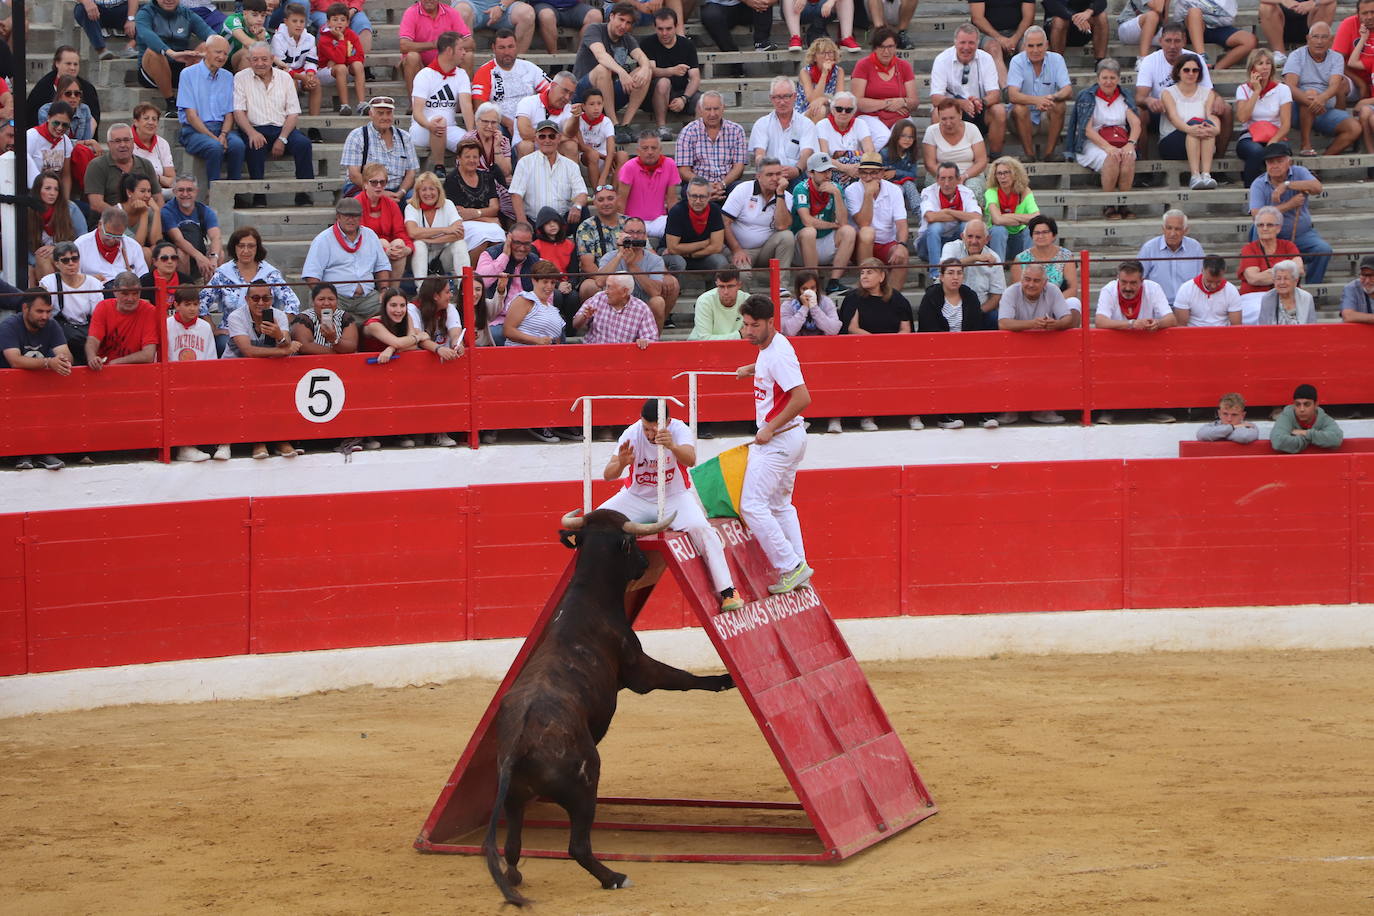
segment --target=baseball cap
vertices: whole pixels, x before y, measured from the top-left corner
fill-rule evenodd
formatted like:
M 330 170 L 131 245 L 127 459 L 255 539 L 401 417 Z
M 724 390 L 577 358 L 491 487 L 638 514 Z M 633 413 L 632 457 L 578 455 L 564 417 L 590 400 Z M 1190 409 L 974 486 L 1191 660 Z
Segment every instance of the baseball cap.
M 370 108 L 379 108 L 394 109 L 395 105 L 394 98 L 390 96 L 374 96 L 367 103 Z
M 859 165 L 859 169 L 870 168 L 883 168 L 884 164 L 881 156 L 877 152 L 865 153 L 860 160 Z
M 1273 159 L 1292 156 L 1291 146 L 1284 142 L 1279 142 L 1268 145 L 1265 149 L 1262 158 L 1266 161 Z
M 1361 273 L 1367 270 L 1374 271 L 1374 255 L 1366 255 L 1359 261 L 1359 269 Z
M 827 152 L 820 151 L 812 154 L 808 159 L 807 166 L 807 171 L 828 171 L 833 169 L 833 161 Z
M 559 127 L 557 123 L 549 119 L 544 119 L 537 123 L 535 127 L 535 132 L 537 135 L 540 131 L 547 130 L 552 130 L 555 132 L 559 132 Z

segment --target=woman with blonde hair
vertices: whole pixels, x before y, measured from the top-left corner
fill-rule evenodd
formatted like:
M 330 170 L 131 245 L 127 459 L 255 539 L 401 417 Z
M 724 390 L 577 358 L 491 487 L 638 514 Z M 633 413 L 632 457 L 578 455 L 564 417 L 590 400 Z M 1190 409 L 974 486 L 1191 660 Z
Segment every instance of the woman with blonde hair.
M 423 171 L 416 178 L 413 195 L 405 210 L 405 228 L 414 244 L 411 266 L 413 276 L 418 282 L 429 275 L 431 245 L 437 249 L 437 257 L 441 258 L 444 250 L 449 252 L 454 275 L 460 273 L 463 268 L 471 265 L 466 243 L 463 223 L 454 204 L 447 200 L 442 184 L 432 171 Z
M 846 76 L 844 68 L 839 64 L 839 51 L 837 45 L 828 38 L 821 38 L 811 43 L 806 52 L 797 83 L 798 88 L 796 110 L 815 122 L 823 120 L 829 112 L 829 98 L 846 89 Z
M 1030 235 L 1026 228 L 1032 219 L 1039 214 L 1038 205 L 1029 187 L 1028 176 L 1021 162 L 1009 155 L 996 159 L 992 166 L 992 184 L 984 191 L 984 207 L 989 227 L 989 245 L 1003 261 L 1013 258 L 1027 248 L 1030 243 Z

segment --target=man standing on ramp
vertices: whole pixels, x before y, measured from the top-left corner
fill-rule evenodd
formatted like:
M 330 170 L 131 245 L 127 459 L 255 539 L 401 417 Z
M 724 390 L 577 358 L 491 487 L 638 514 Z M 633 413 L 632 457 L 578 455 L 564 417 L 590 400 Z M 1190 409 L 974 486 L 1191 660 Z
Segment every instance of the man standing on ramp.
M 659 520 L 657 500 L 658 446 L 663 446 L 665 493 L 664 518 L 675 516 L 673 529 L 686 531 L 704 557 L 715 588 L 719 594 L 721 611 L 739 610 L 743 605 L 734 588 L 721 541 L 708 521 L 699 500 L 691 490 L 690 476 L 684 470 L 696 465 L 696 452 L 690 429 L 681 420 L 668 418 L 668 403 L 663 401 L 664 425 L 658 423 L 658 399 L 648 399 L 642 408 L 642 420 L 628 427 L 620 436 L 617 450 L 604 469 L 603 478 L 615 481 L 628 466 L 631 470 L 622 490 L 597 508 L 620 511 L 632 522 L 651 523 Z
M 813 572 L 806 561 L 798 517 L 792 502 L 795 475 L 806 451 L 806 435 L 802 411 L 812 402 L 791 343 L 776 330 L 774 306 L 768 296 L 751 295 L 741 307 L 743 335 L 760 350 L 756 363 L 738 368 L 735 375 L 740 378 L 753 377 L 758 430 L 749 451 L 741 495 L 740 513 L 770 562 L 780 575 L 779 582 L 768 587 L 771 594 L 788 593 L 809 580 Z

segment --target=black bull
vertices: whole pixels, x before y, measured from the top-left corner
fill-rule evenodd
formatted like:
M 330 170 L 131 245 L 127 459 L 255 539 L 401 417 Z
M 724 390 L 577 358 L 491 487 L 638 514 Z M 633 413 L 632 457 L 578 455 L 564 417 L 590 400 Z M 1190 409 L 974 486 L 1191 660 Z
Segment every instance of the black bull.
M 630 886 L 626 875 L 612 871 L 594 857 L 589 839 L 596 808 L 600 763 L 597 745 L 606 734 L 616 709 L 618 691 L 624 687 L 641 694 L 657 689 L 722 691 L 735 686 L 730 675 L 698 676 L 662 663 L 646 655 L 625 614 L 624 596 L 628 583 L 643 576 L 649 565 L 635 538 L 665 530 L 673 518 L 654 525 L 631 523 L 619 512 L 597 509 L 582 519 L 571 513 L 563 519 L 563 542 L 579 550 L 574 574 L 541 643 L 501 702 L 496 718 L 498 783 L 490 824 L 482 845 L 492 876 L 507 901 L 522 906 L 530 902 L 514 889 L 523 880 L 518 870 L 524 809 L 529 802 L 542 796 L 566 809 L 570 824 L 569 854 L 608 889 Z M 498 818 L 504 809 L 508 827 L 504 851 L 508 869 L 502 873 L 496 845 Z

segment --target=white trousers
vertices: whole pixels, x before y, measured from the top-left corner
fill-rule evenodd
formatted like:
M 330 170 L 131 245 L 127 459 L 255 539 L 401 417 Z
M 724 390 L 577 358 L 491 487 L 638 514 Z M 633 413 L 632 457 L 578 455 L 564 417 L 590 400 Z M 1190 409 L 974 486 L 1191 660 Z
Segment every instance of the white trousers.
M 430 243 L 414 240 L 414 250 L 411 260 L 411 269 L 415 280 L 423 280 L 428 274 L 428 267 L 430 260 Z M 440 247 L 446 247 L 449 251 L 452 263 L 452 273 L 460 274 L 463 268 L 470 266 L 470 259 L 465 240 L 460 240 Z
M 686 530 L 706 562 L 715 589 L 719 592 L 733 586 L 722 543 L 707 519 L 699 499 L 693 490 L 685 490 L 675 494 L 668 494 L 665 499 L 664 516 L 676 514 L 672 530 Z M 652 523 L 658 519 L 656 501 L 645 499 L 626 490 L 622 490 L 597 508 L 614 510 L 623 513 L 631 522 Z
M 751 444 L 741 495 L 741 514 L 774 568 L 781 571 L 790 571 L 806 558 L 798 517 L 792 501 L 796 472 L 804 457 L 806 449 L 806 432 L 799 419 L 792 428 L 776 435 L 766 444 Z

